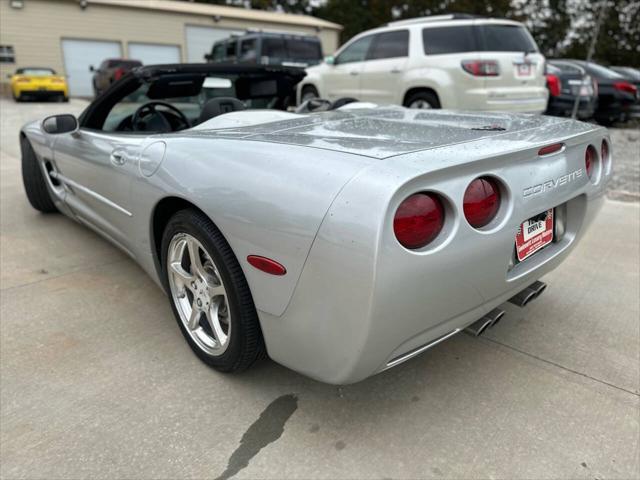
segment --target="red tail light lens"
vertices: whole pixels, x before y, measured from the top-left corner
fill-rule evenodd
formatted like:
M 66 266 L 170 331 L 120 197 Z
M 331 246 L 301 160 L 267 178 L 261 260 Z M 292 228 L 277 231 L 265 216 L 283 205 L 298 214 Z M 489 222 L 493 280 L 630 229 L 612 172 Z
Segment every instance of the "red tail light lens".
M 497 62 L 492 60 L 468 60 L 466 61 L 462 61 L 461 65 L 464 70 L 474 76 L 499 76 L 500 70 Z
M 433 241 L 442 230 L 444 223 L 444 210 L 442 202 L 437 195 L 429 193 L 418 193 L 410 196 L 401 203 L 396 212 L 393 225 L 395 235 L 399 242 L 405 247 L 409 249 L 417 249 L 423 247 Z
M 500 190 L 496 181 L 487 177 L 482 177 L 476 179 L 470 183 L 465 192 L 463 202 L 463 208 L 465 216 L 469 224 L 475 228 L 481 228 L 491 222 L 499 210 L 501 197 Z
M 614 82 L 613 86 L 617 90 L 626 92 L 631 94 L 635 96 L 637 92 L 637 88 L 632 84 L 628 82 Z
M 555 97 L 560 95 L 561 91 L 561 84 L 560 80 L 558 76 L 551 74 L 546 75 L 548 90 L 549 88 L 550 95 Z
M 585 153 L 585 166 L 586 172 L 588 177 L 591 178 L 594 171 L 596 160 L 597 154 L 594 147 L 589 146 Z

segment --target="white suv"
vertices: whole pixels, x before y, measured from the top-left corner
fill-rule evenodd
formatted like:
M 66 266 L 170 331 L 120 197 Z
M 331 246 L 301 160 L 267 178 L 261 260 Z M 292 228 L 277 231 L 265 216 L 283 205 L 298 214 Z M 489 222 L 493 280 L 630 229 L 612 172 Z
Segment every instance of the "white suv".
M 544 72 L 545 57 L 540 53 L 533 38 L 522 24 L 510 20 L 478 18 L 461 15 L 445 15 L 392 22 L 383 27 L 361 33 L 353 38 L 337 51 L 334 57 L 327 57 L 324 63 L 307 69 L 307 75 L 298 86 L 298 97 L 301 102 L 314 97 L 319 97 L 334 101 L 341 98 L 349 98 L 381 104 L 398 104 L 413 108 L 435 108 L 527 112 L 541 113 L 546 109 L 548 96 Z

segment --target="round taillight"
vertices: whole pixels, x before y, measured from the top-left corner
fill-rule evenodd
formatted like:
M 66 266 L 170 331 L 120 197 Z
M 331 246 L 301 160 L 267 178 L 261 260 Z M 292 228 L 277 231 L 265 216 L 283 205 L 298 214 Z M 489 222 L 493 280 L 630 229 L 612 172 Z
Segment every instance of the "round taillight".
M 590 145 L 587 148 L 585 154 L 585 166 L 586 172 L 588 177 L 591 178 L 594 171 L 596 160 L 596 152 L 594 147 Z
M 601 146 L 601 157 L 602 161 L 605 166 L 609 163 L 609 145 L 607 141 L 603 139 Z
M 463 202 L 463 208 L 465 216 L 469 224 L 475 228 L 481 228 L 491 222 L 498 212 L 500 205 L 500 190 L 495 180 L 487 177 L 482 177 L 474 180 L 470 183 L 465 192 Z
M 398 208 L 395 215 L 393 225 L 395 235 L 399 242 L 405 247 L 409 249 L 417 249 L 425 246 L 435 239 L 442 229 L 444 224 L 444 209 L 441 201 L 437 195 L 429 193 L 417 193 L 410 196 L 403 201 Z

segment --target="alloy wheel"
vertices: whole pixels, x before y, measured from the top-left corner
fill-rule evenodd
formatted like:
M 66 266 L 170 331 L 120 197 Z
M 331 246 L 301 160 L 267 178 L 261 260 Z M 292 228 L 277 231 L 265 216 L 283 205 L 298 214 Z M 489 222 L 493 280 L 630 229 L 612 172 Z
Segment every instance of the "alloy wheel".
M 419 99 L 414 101 L 409 104 L 409 108 L 414 109 L 430 109 L 432 108 L 431 104 L 427 101 L 422 99 Z
M 226 350 L 229 343 L 232 325 L 230 309 L 225 286 L 217 266 L 200 241 L 186 233 L 178 233 L 173 236 L 168 247 L 167 268 L 171 296 L 181 321 L 189 335 L 202 351 L 213 356 L 221 356 Z

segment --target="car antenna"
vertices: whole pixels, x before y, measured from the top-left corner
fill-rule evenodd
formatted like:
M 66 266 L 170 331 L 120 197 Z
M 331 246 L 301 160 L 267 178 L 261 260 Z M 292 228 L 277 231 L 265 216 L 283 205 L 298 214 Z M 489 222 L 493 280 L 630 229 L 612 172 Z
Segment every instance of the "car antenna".
M 604 14 L 607 8 L 607 0 L 602 0 L 598 17 L 595 29 L 587 54 L 586 62 L 589 63 L 591 60 L 595 50 L 595 46 L 598 38 L 601 25 L 604 18 Z M 580 89 L 577 94 L 574 103 L 571 118 L 575 120 L 577 116 L 577 114 L 580 98 Z M 584 73 L 586 74 L 586 70 Z M 584 76 L 583 81 L 584 83 Z

